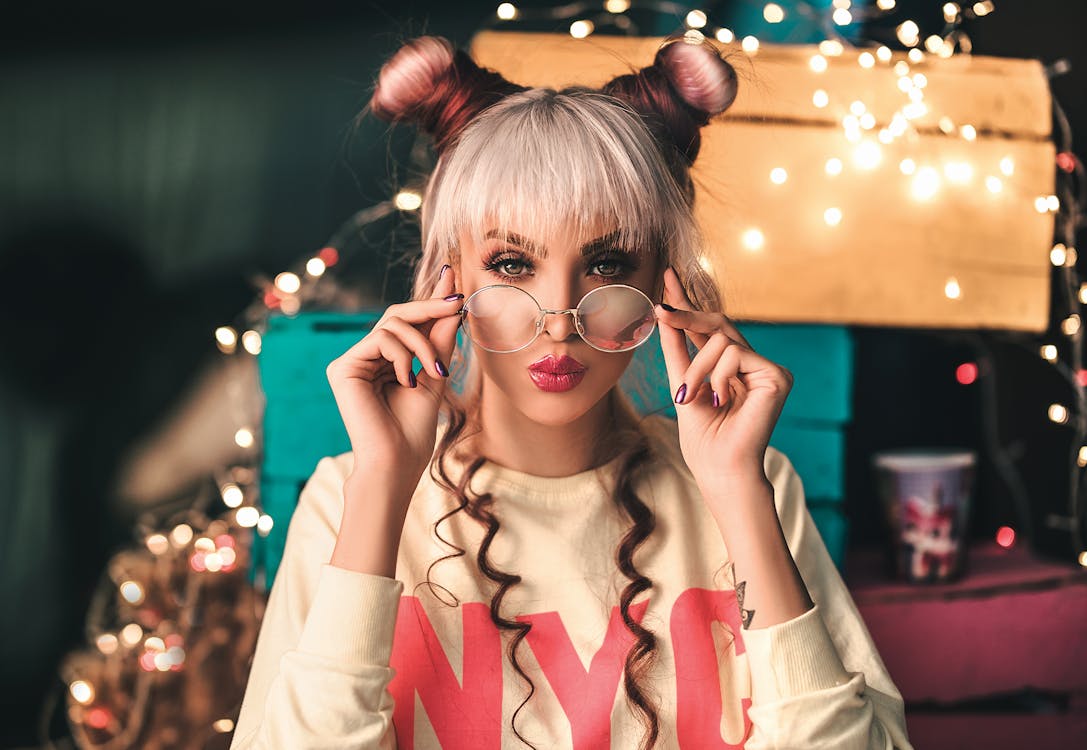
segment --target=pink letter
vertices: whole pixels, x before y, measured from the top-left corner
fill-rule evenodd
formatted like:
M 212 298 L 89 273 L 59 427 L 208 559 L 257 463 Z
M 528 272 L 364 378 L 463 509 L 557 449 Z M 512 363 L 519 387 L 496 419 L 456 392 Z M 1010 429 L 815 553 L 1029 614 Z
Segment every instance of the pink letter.
M 622 622 L 619 607 L 613 607 L 607 632 L 603 643 L 592 659 L 586 672 L 557 611 L 521 616 L 517 620 L 531 622 L 533 626 L 526 638 L 566 714 L 571 725 L 573 746 L 575 750 L 610 747 L 610 717 L 626 655 L 636 639 Z M 648 605 L 648 600 L 630 606 L 630 618 L 640 623 Z
M 463 630 L 462 686 L 458 681 L 419 599 L 412 596 L 401 596 L 390 664 L 396 672 L 388 687 L 395 701 L 394 718 L 398 747 L 402 750 L 410 750 L 414 747 L 415 693 L 418 692 L 428 718 L 442 747 L 451 750 L 499 750 L 501 742 L 502 681 L 501 642 L 497 628 L 490 619 L 489 608 L 481 603 L 464 603 L 461 607 Z
M 670 628 L 675 660 L 677 687 L 677 733 L 680 746 L 688 748 L 743 748 L 743 743 L 736 745 L 728 743 L 721 737 L 721 724 L 723 711 L 718 662 L 711 626 L 712 621 L 725 622 L 735 636 L 736 655 L 744 653 L 739 612 L 735 592 L 693 588 L 689 588 L 677 597 L 671 613 Z M 752 725 L 748 717 L 749 699 L 743 699 L 744 737 L 748 736 Z

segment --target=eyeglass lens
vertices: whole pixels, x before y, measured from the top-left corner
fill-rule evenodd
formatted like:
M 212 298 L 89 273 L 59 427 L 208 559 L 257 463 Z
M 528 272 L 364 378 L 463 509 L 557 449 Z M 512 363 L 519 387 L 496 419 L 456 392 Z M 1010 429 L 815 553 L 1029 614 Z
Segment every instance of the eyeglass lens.
M 464 326 L 469 337 L 483 348 L 496 352 L 513 352 L 529 344 L 537 334 L 537 323 L 540 317 L 540 307 L 532 296 L 517 287 L 505 285 L 496 285 L 476 291 L 466 303 Z M 609 285 L 594 290 L 584 297 L 578 307 L 583 336 L 590 345 L 606 351 L 620 351 L 633 348 L 647 340 L 655 326 L 655 317 L 651 301 L 637 289 L 621 285 Z

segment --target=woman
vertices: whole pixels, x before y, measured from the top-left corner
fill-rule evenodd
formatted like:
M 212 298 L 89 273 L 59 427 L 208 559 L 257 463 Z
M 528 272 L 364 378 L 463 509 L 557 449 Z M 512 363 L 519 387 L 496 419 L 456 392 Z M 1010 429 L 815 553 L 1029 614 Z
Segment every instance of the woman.
M 602 88 L 527 89 L 480 68 L 443 38 L 423 37 L 405 44 L 383 67 L 369 109 L 386 120 L 415 122 L 432 136 L 439 157 L 422 208 L 423 249 L 411 302 L 391 306 L 368 334 L 326 368 L 350 440 L 351 451 L 321 460 L 301 494 L 270 598 L 232 748 L 769 747 L 908 748 L 902 701 L 805 508 L 802 484 L 787 457 L 767 444 L 792 383 L 790 372 L 757 354 L 723 313 L 716 284 L 701 267 L 690 168 L 700 148 L 699 129 L 735 100 L 736 73 L 708 41 L 668 40 L 649 67 L 614 79 Z M 679 419 L 637 415 L 617 384 L 622 373 L 656 326 Z M 462 395 L 447 386 L 450 374 L 463 375 Z

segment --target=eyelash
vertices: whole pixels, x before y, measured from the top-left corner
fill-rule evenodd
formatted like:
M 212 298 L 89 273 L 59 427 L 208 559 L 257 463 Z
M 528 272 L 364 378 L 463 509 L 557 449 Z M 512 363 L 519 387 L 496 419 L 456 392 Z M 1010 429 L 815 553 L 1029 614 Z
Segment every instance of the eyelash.
M 518 279 L 528 275 L 528 273 L 508 274 L 500 271 L 501 267 L 509 263 L 518 263 L 526 269 L 531 269 L 531 263 L 518 253 L 504 250 L 493 253 L 484 263 L 481 269 L 487 271 L 500 280 Z M 597 275 L 601 278 L 609 280 L 624 278 L 637 269 L 637 264 L 628 259 L 628 254 L 620 252 L 606 252 L 593 259 L 589 266 L 590 268 L 603 264 L 613 264 L 616 268 L 615 273 L 610 275 Z

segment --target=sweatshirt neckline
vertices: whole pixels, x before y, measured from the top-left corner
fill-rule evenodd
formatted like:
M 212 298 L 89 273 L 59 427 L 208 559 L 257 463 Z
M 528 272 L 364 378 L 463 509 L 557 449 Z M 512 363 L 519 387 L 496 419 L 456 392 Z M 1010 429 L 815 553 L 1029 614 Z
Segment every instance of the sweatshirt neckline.
M 498 464 L 490 460 L 485 461 L 474 474 L 469 485 L 473 491 L 495 493 L 501 502 L 523 500 L 537 502 L 584 502 L 609 491 L 620 467 L 622 456 L 618 456 L 601 465 L 571 475 L 555 477 L 536 475 Z

